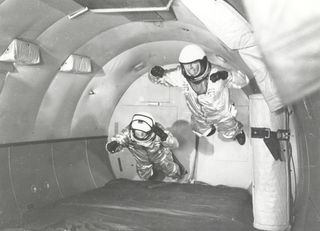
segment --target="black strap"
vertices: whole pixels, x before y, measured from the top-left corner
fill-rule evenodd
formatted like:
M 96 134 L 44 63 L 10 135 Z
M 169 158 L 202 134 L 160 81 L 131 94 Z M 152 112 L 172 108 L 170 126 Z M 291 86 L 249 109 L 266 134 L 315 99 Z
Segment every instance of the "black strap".
M 178 165 L 180 169 L 180 174 L 183 175 L 187 174 L 188 172 L 184 167 L 180 161 L 178 159 L 172 151 L 173 163 L 174 161 L 177 165 L 178 163 Z
M 281 155 L 281 151 L 280 140 L 289 140 L 290 136 L 290 134 L 289 130 L 281 129 L 280 129 L 275 132 L 276 131 L 271 131 L 270 128 L 261 128 L 251 127 L 251 137 L 254 138 L 262 138 L 265 144 L 268 148 L 275 160 L 279 160 L 282 161 Z

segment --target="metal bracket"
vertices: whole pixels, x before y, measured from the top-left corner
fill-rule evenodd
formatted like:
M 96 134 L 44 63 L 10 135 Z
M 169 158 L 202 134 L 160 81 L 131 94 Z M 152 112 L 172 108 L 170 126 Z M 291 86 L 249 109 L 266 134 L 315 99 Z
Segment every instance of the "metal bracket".
M 289 141 L 290 135 L 290 131 L 285 129 L 278 129 L 277 131 L 273 131 L 272 132 L 270 128 L 263 128 L 251 127 L 251 137 L 254 138 L 259 138 L 263 139 L 264 142 L 267 147 L 273 156 L 275 160 L 282 160 L 281 157 L 281 151 L 280 140 L 282 140 Z
M 280 129 L 276 132 L 277 139 L 282 140 L 289 140 L 290 138 L 290 130 Z
M 279 129 L 276 131 L 271 131 L 271 129 L 269 128 L 263 128 L 251 127 L 251 136 L 252 138 L 256 138 L 269 139 L 271 136 L 274 137 L 279 140 L 289 140 L 290 138 L 290 130 L 283 129 Z

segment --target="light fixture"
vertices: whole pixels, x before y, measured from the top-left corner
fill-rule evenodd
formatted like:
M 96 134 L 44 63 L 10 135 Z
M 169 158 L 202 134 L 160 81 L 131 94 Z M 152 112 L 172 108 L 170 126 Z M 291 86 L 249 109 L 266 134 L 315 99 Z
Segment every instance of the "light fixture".
M 73 54 L 71 55 L 70 55 L 60 68 L 60 71 L 64 72 L 79 73 L 90 73 L 92 70 L 91 64 L 91 60 L 87 57 Z
M 0 61 L 7 62 L 13 62 L 15 63 L 28 65 L 32 64 L 36 64 L 40 63 L 40 56 L 39 47 L 36 45 L 29 42 L 23 41 L 18 39 L 14 39 L 0 57 Z
M 74 12 L 69 15 L 68 16 L 69 19 L 73 19 L 83 14 L 89 10 L 88 7 L 83 7 L 85 8 L 82 8 Z

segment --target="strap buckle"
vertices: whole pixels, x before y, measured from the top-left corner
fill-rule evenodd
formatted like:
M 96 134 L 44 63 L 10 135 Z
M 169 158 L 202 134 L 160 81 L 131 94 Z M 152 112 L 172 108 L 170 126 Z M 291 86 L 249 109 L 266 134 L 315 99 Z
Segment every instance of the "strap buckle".
M 271 129 L 269 128 L 265 128 L 265 132 L 268 134 L 263 138 L 269 139 L 271 135 Z
M 269 139 L 271 136 L 271 129 L 269 128 L 260 128 L 252 127 L 251 130 L 251 134 L 252 138 L 264 138 Z
M 290 130 L 282 129 L 278 129 L 277 131 L 273 131 L 272 132 L 270 128 L 263 128 L 251 127 L 251 137 L 254 138 L 259 138 L 263 139 L 264 142 L 275 160 L 279 160 L 282 161 L 280 140 L 284 140 L 289 141 L 290 135 Z
M 277 139 L 282 140 L 289 140 L 290 138 L 290 130 L 280 129 L 278 129 L 276 133 Z
M 283 129 L 279 129 L 276 131 L 271 131 L 271 129 L 269 128 L 262 128 L 252 127 L 251 130 L 251 134 L 252 138 L 258 138 L 267 139 L 271 138 L 271 136 L 279 140 L 289 140 L 290 138 L 290 130 Z

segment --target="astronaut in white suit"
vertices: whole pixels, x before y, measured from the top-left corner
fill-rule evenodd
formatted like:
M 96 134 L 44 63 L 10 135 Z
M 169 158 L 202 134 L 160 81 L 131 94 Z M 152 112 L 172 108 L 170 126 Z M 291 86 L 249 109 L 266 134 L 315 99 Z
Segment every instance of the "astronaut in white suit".
M 145 112 L 141 112 L 133 115 L 131 123 L 120 132 L 111 138 L 110 142 L 106 144 L 106 150 L 110 153 L 115 153 L 120 151 L 125 148 L 128 148 L 136 161 L 136 169 L 139 177 L 144 180 L 148 180 L 153 178 L 155 169 L 160 170 L 167 176 L 182 182 L 186 173 L 186 171 L 180 162 L 179 163 L 171 150 L 178 148 L 179 144 L 178 140 L 173 136 L 171 132 L 163 127 L 160 123 L 155 121 L 152 115 Z
M 193 132 L 199 136 L 209 136 L 215 133 L 216 130 L 225 138 L 237 140 L 241 146 L 245 143 L 245 136 L 242 123 L 236 120 L 235 116 L 236 112 L 234 105 L 230 104 L 229 97 L 229 88 L 241 88 L 249 83 L 248 77 L 240 71 L 228 71 L 209 62 L 203 49 L 199 46 L 195 44 L 190 44 L 183 48 L 180 54 L 179 59 L 180 65 L 173 69 L 166 70 L 160 66 L 154 66 L 149 73 L 149 78 L 153 83 L 171 87 L 178 87 L 182 89 L 186 99 L 187 105 L 192 114 L 191 119 Z

